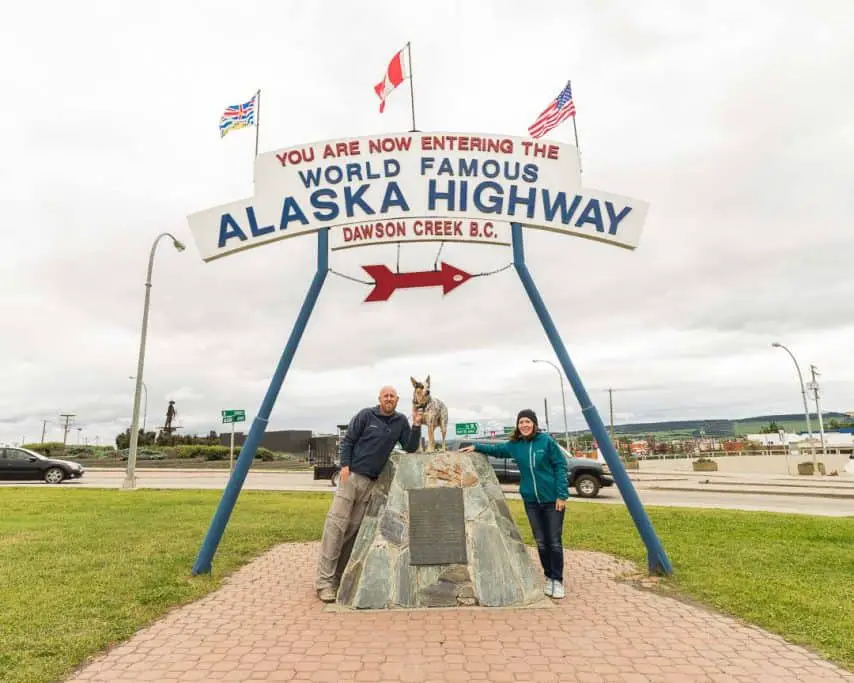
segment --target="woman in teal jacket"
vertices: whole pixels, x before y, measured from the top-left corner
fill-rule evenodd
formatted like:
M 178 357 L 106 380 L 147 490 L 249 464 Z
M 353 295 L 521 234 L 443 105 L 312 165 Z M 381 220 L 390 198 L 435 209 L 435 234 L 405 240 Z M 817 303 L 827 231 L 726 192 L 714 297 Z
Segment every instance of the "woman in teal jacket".
M 547 433 L 539 432 L 537 417 L 534 411 L 526 409 L 519 412 L 514 430 L 505 444 L 486 444 L 478 443 L 460 450 L 477 452 L 496 457 L 513 458 L 517 464 L 521 475 L 520 492 L 536 543 L 546 579 L 544 592 L 547 596 L 564 599 L 562 535 L 566 501 L 568 497 L 568 474 L 566 458 L 556 442 Z

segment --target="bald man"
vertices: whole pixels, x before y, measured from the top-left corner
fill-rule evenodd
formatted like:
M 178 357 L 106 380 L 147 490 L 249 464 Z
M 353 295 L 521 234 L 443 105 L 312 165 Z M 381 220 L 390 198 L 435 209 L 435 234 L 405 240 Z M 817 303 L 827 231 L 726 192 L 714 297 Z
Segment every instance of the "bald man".
M 351 420 L 339 448 L 341 470 L 339 484 L 325 522 L 316 572 L 316 587 L 319 599 L 324 602 L 334 602 L 341 576 L 348 560 L 374 485 L 397 443 L 407 452 L 414 452 L 420 444 L 421 432 L 421 414 L 413 409 L 411 428 L 404 415 L 396 411 L 399 398 L 395 387 L 385 386 L 380 390 L 377 405 L 360 410 Z

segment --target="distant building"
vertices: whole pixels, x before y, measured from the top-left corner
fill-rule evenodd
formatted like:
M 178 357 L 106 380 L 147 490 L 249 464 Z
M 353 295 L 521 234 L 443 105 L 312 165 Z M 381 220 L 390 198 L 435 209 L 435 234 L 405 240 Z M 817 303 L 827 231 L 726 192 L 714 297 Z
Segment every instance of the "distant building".
M 780 433 L 766 434 L 749 434 L 745 436 L 748 441 L 761 444 L 765 446 L 774 446 L 778 447 L 786 445 L 792 446 L 806 446 L 810 444 L 808 433 L 784 433 L 781 437 Z M 854 434 L 842 432 L 826 432 L 824 437 L 826 448 L 831 449 L 854 449 Z M 819 447 L 821 438 L 819 431 L 814 429 L 812 443 Z
M 647 440 L 636 440 L 631 442 L 630 446 L 631 454 L 636 457 L 649 455 L 649 446 Z

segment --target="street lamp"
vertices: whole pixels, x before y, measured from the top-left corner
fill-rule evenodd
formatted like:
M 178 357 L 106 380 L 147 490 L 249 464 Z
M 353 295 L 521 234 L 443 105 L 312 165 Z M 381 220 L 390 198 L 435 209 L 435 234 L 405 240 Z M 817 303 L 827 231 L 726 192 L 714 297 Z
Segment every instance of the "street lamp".
M 144 434 L 146 430 L 147 414 L 147 387 L 144 381 L 141 382 L 144 393 L 143 425 L 142 430 Z M 129 379 L 133 380 L 136 379 L 134 376 L 129 376 Z
M 131 489 L 136 488 L 135 469 L 138 441 L 140 399 L 142 383 L 146 339 L 152 275 L 155 252 L 159 241 L 164 237 L 169 237 L 172 241 L 173 245 L 179 252 L 184 250 L 185 246 L 170 233 L 164 232 L 155 239 L 152 245 L 148 263 L 140 343 L 138 357 L 138 363 L 134 396 L 133 414 L 131 427 L 127 470 L 125 479 L 122 488 Z
M 800 384 L 806 421 L 810 444 L 814 469 L 814 473 L 817 473 L 816 457 L 810 418 L 803 378 L 799 366 L 795 357 L 787 347 L 777 342 L 775 342 L 770 345 L 775 348 L 780 348 L 786 351 L 791 358 L 796 368 Z
M 555 364 L 547 360 L 538 360 L 536 359 L 531 362 L 537 363 L 540 362 L 549 364 L 555 369 L 558 374 L 560 380 L 561 394 L 562 400 L 565 431 L 565 444 L 568 451 L 570 450 L 570 445 L 568 433 L 568 427 L 566 407 L 563 378 L 563 373 Z

